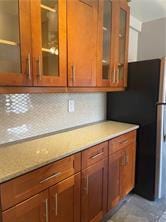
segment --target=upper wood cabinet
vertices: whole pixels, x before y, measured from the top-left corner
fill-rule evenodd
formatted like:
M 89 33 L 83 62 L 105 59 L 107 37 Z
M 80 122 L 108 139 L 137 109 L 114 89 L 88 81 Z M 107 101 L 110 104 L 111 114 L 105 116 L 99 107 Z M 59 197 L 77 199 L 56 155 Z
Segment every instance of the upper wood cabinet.
M 96 60 L 97 34 L 98 12 L 98 0 L 68 0 L 67 3 L 67 10 L 68 32 L 68 86 L 82 86 L 86 87 L 91 86 L 96 86 Z
M 1 0 L 0 3 L 0 62 L 0 86 L 11 86 L 15 85 L 20 86 L 32 85 L 31 66 L 31 61 L 32 57 L 31 54 L 30 21 L 30 7 L 29 0 L 15 0 L 11 1 Z
M 129 22 L 129 9 L 126 0 L 14 0 L 12 1 L 0 0 L 0 7 L 0 86 L 44 86 L 48 87 L 56 86 L 55 91 L 61 88 L 65 91 L 71 92 L 77 89 L 84 92 L 88 89 L 102 91 L 122 89 L 127 85 L 128 44 Z M 42 90 L 44 87 L 37 87 Z
M 126 87 L 127 77 L 128 52 L 128 43 L 129 21 L 129 8 L 127 4 L 126 0 L 99 0 L 99 11 L 98 34 L 98 38 L 97 61 L 97 86 L 116 87 Z
M 33 67 L 34 85 L 37 86 L 67 86 L 67 78 L 66 73 L 67 69 L 66 58 L 66 49 L 67 51 L 66 44 L 66 0 L 54 0 L 50 1 L 46 0 L 31 0 L 31 3 L 32 39 Z
M 128 5 L 127 4 L 126 0 L 119 0 L 119 3 L 117 7 L 118 16 L 117 21 L 118 29 L 114 29 L 119 32 L 117 32 L 117 36 L 115 45 L 116 49 L 115 64 L 116 84 L 120 87 L 126 87 L 127 85 L 127 81 L 128 61 L 128 51 L 129 31 L 129 14 L 130 10 Z M 114 4 L 118 4 L 116 0 Z

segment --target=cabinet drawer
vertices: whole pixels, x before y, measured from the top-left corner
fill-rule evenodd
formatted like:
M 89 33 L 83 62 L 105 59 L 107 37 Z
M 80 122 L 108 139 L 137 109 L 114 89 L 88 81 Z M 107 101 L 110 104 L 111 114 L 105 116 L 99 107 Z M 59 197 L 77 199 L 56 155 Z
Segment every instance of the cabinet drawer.
M 5 210 L 30 197 L 51 186 L 55 184 L 80 171 L 80 153 L 73 155 L 65 158 L 54 163 L 48 165 L 36 170 L 11 180 L 0 185 L 1 207 L 2 210 Z
M 107 158 L 108 154 L 108 141 L 103 143 L 102 143 L 92 147 L 82 152 L 82 168 L 84 169 L 90 166 L 98 161 L 103 159 L 106 158 Z
M 127 133 L 115 138 L 115 139 L 110 140 L 109 143 L 109 154 L 111 154 L 118 151 L 132 143 L 136 141 L 136 131 L 132 131 L 132 132 Z

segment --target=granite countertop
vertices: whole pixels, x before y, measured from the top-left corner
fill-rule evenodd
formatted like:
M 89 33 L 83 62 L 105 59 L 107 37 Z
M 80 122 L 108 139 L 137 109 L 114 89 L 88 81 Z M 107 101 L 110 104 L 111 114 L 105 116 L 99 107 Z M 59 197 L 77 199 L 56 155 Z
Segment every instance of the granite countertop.
M 63 158 L 70 155 L 81 151 L 92 146 L 136 129 L 140 127 L 137 125 L 123 123 L 111 121 L 105 121 L 100 123 L 94 124 L 84 127 L 61 133 L 28 141 L 15 144 L 7 145 L 0 147 L 0 183 L 4 182 L 15 177 L 23 174 L 30 171 L 38 168 L 47 164 Z

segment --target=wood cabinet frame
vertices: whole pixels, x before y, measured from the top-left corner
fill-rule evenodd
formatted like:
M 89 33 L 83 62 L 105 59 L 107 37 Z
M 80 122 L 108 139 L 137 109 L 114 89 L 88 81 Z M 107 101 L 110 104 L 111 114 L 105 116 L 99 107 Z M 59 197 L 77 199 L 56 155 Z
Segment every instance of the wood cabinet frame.
M 19 7 L 18 12 L 19 23 L 20 37 L 20 45 L 19 43 L 20 51 L 20 57 L 21 73 L 0 73 L 0 85 L 3 86 L 32 86 L 32 79 L 31 72 L 32 74 L 31 66 L 28 66 L 28 63 L 30 63 L 32 58 L 31 51 L 31 40 L 30 35 L 31 31 L 30 22 L 30 4 L 29 0 L 18 0 Z
M 66 34 L 66 0 L 62 0 L 58 1 L 58 31 L 59 37 L 58 35 L 59 47 L 59 71 L 58 76 L 53 76 L 45 75 L 48 73 L 43 73 L 42 66 L 42 47 L 41 26 L 41 10 L 40 3 L 41 5 L 41 0 L 31 0 L 31 15 L 32 37 L 32 42 L 33 64 L 33 72 L 34 86 L 56 86 L 60 87 L 67 86 L 67 55 Z

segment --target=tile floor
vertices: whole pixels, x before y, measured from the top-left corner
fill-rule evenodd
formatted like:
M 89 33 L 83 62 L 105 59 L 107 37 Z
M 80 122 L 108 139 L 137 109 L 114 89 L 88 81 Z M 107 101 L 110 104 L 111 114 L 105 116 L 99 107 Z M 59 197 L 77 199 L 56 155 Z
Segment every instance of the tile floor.
M 135 195 L 131 195 L 124 205 L 106 222 L 166 222 L 166 199 L 164 199 L 157 201 L 154 202 L 148 201 L 139 196 Z

